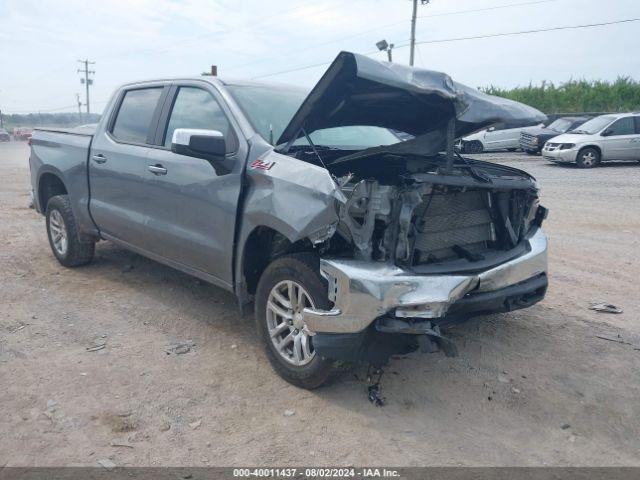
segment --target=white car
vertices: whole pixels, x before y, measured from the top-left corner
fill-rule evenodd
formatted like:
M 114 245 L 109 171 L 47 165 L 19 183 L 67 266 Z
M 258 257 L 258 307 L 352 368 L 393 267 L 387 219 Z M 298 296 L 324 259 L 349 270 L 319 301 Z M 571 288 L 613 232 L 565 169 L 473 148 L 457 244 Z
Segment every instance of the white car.
M 635 113 L 609 114 L 596 117 L 586 122 L 578 128 L 570 133 L 557 136 L 547 142 L 542 151 L 543 158 L 553 162 L 559 162 L 576 163 L 579 168 L 591 168 L 597 166 L 601 161 L 620 160 L 640 160 L 640 111 Z
M 481 153 L 485 151 L 505 150 L 514 151 L 520 148 L 520 140 L 521 132 L 525 132 L 532 129 L 536 129 L 543 124 L 527 127 L 506 128 L 509 125 L 499 124 L 465 137 L 460 140 L 457 146 L 462 153 Z

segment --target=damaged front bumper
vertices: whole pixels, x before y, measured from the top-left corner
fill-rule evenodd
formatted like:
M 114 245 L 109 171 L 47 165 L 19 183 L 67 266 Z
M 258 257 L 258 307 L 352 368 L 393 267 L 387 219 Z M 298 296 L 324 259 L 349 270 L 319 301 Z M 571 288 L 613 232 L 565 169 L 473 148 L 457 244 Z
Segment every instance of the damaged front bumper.
M 323 275 L 328 281 L 329 298 L 336 305 L 330 310 L 304 309 L 304 319 L 307 327 L 318 335 L 327 334 L 352 334 L 363 332 L 375 321 L 384 317 L 399 320 L 399 324 L 409 326 L 404 331 L 398 326 L 398 333 L 424 333 L 419 331 L 411 331 L 410 325 L 423 322 L 440 327 L 460 322 L 476 315 L 524 308 L 541 300 L 546 292 L 547 282 L 547 238 L 543 231 L 537 227 L 528 235 L 526 252 L 518 257 L 483 271 L 465 274 L 419 275 L 393 265 L 347 259 L 322 259 L 320 268 Z

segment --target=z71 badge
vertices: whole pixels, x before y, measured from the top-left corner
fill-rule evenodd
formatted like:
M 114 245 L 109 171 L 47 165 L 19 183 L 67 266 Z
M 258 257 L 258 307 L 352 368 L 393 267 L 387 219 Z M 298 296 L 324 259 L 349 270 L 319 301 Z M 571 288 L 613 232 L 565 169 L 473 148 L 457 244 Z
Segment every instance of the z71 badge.
M 259 169 L 268 170 L 272 168 L 275 164 L 275 161 L 267 162 L 263 161 L 262 159 L 258 158 L 250 164 L 250 168 L 255 169 Z

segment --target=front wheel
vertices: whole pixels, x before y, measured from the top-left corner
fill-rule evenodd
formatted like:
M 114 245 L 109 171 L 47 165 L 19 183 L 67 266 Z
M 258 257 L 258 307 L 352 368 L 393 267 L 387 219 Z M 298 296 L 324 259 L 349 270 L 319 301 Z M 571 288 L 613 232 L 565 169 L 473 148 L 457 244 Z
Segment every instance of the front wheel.
M 66 267 L 73 267 L 83 265 L 91 262 L 94 256 L 95 242 L 91 239 L 81 237 L 72 211 L 70 202 L 67 195 L 58 195 L 53 197 L 48 201 L 46 211 L 46 225 L 49 242 L 53 253 L 59 262 Z
M 576 160 L 578 167 L 583 168 L 592 168 L 596 166 L 600 163 L 601 157 L 600 152 L 594 148 L 588 147 L 579 151 Z
M 328 300 L 326 281 L 319 275 L 319 258 L 313 254 L 301 253 L 279 258 L 269 265 L 260 279 L 257 290 L 255 305 L 255 317 L 258 331 L 262 339 L 268 359 L 273 367 L 280 376 L 291 384 L 307 389 L 317 388 L 327 381 L 334 369 L 334 364 L 316 353 L 313 343 L 313 333 L 308 330 L 303 317 L 303 309 L 307 307 L 325 309 L 331 308 Z

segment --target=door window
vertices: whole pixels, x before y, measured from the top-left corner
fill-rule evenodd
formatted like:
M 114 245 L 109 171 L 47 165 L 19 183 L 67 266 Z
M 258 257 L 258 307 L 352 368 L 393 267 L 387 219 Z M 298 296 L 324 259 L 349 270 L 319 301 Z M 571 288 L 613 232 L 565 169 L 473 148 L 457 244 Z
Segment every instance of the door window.
M 235 151 L 235 138 L 228 120 L 220 106 L 211 93 L 202 89 L 193 87 L 181 87 L 178 91 L 172 110 L 165 135 L 164 146 L 171 147 L 174 130 L 178 128 L 203 129 L 220 131 L 224 135 L 227 145 L 227 152 Z
M 157 88 L 151 88 L 131 90 L 126 92 L 119 109 L 111 133 L 116 140 L 127 143 L 135 143 L 142 144 L 147 143 L 147 139 L 149 131 L 158 102 L 162 94 L 162 87 Z
M 618 120 L 608 127 L 607 130 L 609 132 L 609 136 L 630 135 L 634 134 L 635 130 L 634 122 L 632 117 L 625 117 Z
M 636 116 L 634 117 L 635 125 L 635 133 L 640 135 L 640 116 Z

